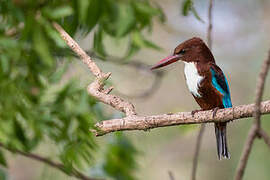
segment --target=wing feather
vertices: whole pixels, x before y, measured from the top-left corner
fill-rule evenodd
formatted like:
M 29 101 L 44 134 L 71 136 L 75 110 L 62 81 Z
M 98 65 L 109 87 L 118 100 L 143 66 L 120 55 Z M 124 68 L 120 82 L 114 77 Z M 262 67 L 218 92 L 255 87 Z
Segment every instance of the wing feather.
M 210 67 L 211 75 L 212 73 L 212 84 L 223 96 L 223 98 L 222 99 L 224 108 L 227 108 L 232 107 L 231 99 L 230 94 L 229 86 L 227 80 L 222 71 L 217 65 L 212 63 Z

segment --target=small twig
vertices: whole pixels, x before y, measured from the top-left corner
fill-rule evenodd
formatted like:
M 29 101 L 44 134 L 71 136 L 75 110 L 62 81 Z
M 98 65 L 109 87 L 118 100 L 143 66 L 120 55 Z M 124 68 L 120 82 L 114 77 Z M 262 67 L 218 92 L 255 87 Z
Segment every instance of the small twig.
M 213 27 L 212 22 L 212 18 L 213 0 L 209 0 L 208 15 L 208 22 L 207 37 L 207 42 L 209 49 L 212 49 L 212 29 Z
M 260 119 L 262 111 L 261 107 L 260 106 L 264 89 L 265 82 L 269 68 L 270 64 L 270 52 L 269 50 L 267 59 L 265 60 L 263 64 L 257 81 L 256 92 L 255 94 L 256 96 L 254 111 L 253 115 L 254 117 L 254 121 L 252 126 L 250 130 L 243 150 L 239 163 L 236 173 L 235 180 L 242 180 L 249 156 L 254 141 L 256 137 L 263 137 L 265 141 L 269 146 L 269 140 L 268 136 L 261 128 L 260 124 Z
M 110 60 L 107 62 L 123 66 L 128 66 L 136 69 L 141 71 L 141 70 L 151 74 L 155 77 L 154 78 L 153 83 L 151 84 L 149 88 L 148 88 L 142 92 L 135 94 L 124 94 L 123 92 L 117 91 L 117 95 L 118 94 L 123 97 L 131 99 L 133 99 L 148 98 L 154 94 L 159 88 L 161 84 L 161 81 L 164 76 L 165 73 L 162 71 L 150 71 L 150 69 L 149 65 L 146 64 L 137 60 L 133 59 L 127 62 L 122 58 L 120 57 L 110 56 L 106 58 Z M 101 60 L 106 60 L 105 58 L 96 54 L 95 52 L 89 50 L 85 52 L 90 56 Z
M 168 171 L 169 176 L 170 180 L 175 180 L 174 176 L 172 172 L 173 171 Z
M 124 97 L 131 99 L 143 99 L 148 98 L 155 94 L 156 91 L 157 93 L 157 91 L 161 86 L 162 79 L 164 75 L 165 74 L 161 71 L 156 71 L 158 72 L 154 73 L 154 79 L 152 83 L 149 88 L 148 88 L 142 92 L 135 94 L 125 94 L 121 92 L 117 91 L 118 94 Z
M 258 133 L 259 133 L 259 136 L 263 138 L 264 142 L 269 146 L 270 149 L 270 136 L 261 128 Z
M 12 148 L 11 148 L 7 146 L 2 143 L 0 143 L 0 147 L 10 152 L 18 154 L 31 159 L 42 162 L 61 171 L 65 173 L 83 180 L 102 180 L 100 179 L 92 178 L 88 177 L 82 173 L 73 168 L 72 169 L 67 171 L 67 168 L 62 164 L 58 162 L 55 162 L 49 159 L 36 154 L 25 152 Z
M 195 152 L 194 151 L 193 162 L 192 173 L 191 178 L 192 180 L 196 180 L 196 175 L 198 163 L 199 152 L 200 150 L 201 142 L 203 134 L 205 128 L 205 124 L 202 124 L 199 131 L 196 141 Z
M 196 180 L 196 175 L 198 163 L 199 154 L 201 145 L 202 137 L 204 132 L 205 126 L 206 125 L 202 124 L 198 135 L 196 141 L 195 151 L 194 154 L 193 158 L 192 171 L 191 178 L 192 180 Z M 212 20 L 213 2 L 213 0 L 209 0 L 208 15 L 208 20 L 207 37 L 207 43 L 210 50 L 212 49 L 212 27 L 213 29 Z

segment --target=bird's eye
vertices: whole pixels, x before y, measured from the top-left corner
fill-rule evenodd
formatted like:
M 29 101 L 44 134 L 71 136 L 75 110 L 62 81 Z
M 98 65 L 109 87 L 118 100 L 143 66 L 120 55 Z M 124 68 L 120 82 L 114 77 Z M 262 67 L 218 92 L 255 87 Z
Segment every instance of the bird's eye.
M 187 51 L 185 49 L 181 49 L 183 50 L 180 50 L 178 54 L 183 54 Z

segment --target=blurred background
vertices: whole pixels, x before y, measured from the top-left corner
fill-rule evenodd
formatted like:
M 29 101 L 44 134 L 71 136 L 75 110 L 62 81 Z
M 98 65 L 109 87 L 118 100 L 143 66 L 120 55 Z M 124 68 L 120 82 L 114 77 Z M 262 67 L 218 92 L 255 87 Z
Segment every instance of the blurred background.
M 192 166 L 192 161 L 199 125 L 193 125 L 159 128 L 148 131 L 133 131 L 110 134 L 96 138 L 88 131 L 95 122 L 123 116 L 124 115 L 88 96 L 85 88 L 94 78 L 84 64 L 71 52 L 51 25 L 52 20 L 60 23 L 93 58 L 100 68 L 105 72 L 113 72 L 107 86 L 112 85 L 116 88 L 111 92 L 131 101 L 134 104 L 139 115 L 151 115 L 172 112 L 191 111 L 199 108 L 187 88 L 184 79 L 183 64 L 179 62 L 153 73 L 148 70 L 150 66 L 171 53 L 178 44 L 194 36 L 200 37 L 206 41 L 207 25 L 208 1 L 196 0 L 155 0 L 147 1 L 125 0 L 53 1 L 1 0 L 0 5 L 0 137 L 0 142 L 7 147 L 29 153 L 35 153 L 63 163 L 66 174 L 51 167 L 0 148 L 1 179 L 23 180 L 38 179 L 76 179 L 68 175 L 73 169 L 77 169 L 90 177 L 113 179 L 152 179 L 159 180 L 170 179 L 168 172 L 172 172 L 176 180 L 190 179 Z M 223 70 L 229 82 L 233 105 L 249 104 L 254 102 L 256 82 L 260 67 L 270 47 L 270 2 L 266 0 L 255 1 L 249 0 L 215 0 L 213 8 L 213 29 L 212 36 L 213 44 L 212 51 L 218 64 Z M 232 159 L 219 161 L 216 152 L 216 145 L 213 124 L 207 124 L 203 137 L 198 166 L 197 179 L 220 180 L 233 179 L 252 118 L 233 121 L 228 124 L 228 141 Z M 256 139 L 243 179 L 249 180 L 257 178 L 263 180 L 269 179 L 270 151 L 263 141 Z M 266 115 L 261 118 L 263 127 L 270 134 L 270 115 Z M 270 99 L 270 81 L 268 77 L 264 93 L 264 100 Z

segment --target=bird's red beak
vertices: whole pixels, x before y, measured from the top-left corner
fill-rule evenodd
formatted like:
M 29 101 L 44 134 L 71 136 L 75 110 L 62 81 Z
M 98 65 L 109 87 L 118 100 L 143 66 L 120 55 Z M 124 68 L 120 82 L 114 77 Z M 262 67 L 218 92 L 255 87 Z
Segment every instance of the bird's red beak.
M 157 69 L 161 67 L 166 66 L 179 60 L 180 56 L 178 55 L 171 55 L 173 56 L 169 56 L 165 58 L 160 61 L 155 65 L 151 67 L 151 70 Z

